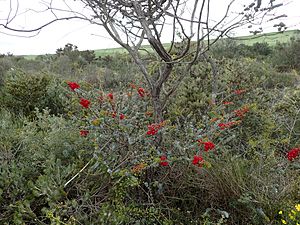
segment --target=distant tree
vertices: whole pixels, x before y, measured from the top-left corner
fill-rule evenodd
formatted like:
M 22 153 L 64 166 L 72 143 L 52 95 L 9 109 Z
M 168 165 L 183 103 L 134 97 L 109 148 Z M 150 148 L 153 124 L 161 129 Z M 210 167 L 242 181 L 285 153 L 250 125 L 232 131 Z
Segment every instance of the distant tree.
M 63 47 L 65 48 L 58 48 L 56 51 L 56 56 L 60 57 L 61 56 L 67 56 L 70 60 L 72 62 L 76 64 L 80 67 L 84 66 L 92 62 L 96 59 L 95 52 L 91 50 L 79 51 L 77 46 L 70 43 L 67 44 Z
M 271 62 L 272 62 L 276 69 L 282 72 L 287 72 L 292 70 L 296 70 L 300 73 L 300 53 L 299 55 L 300 49 L 300 39 L 291 39 L 291 41 L 287 43 L 278 43 L 275 47 L 274 53 L 271 58 Z

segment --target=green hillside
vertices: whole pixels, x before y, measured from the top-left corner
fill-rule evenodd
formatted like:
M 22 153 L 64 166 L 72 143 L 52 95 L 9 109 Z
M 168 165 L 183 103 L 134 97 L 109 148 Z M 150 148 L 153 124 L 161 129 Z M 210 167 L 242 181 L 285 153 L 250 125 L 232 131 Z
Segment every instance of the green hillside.
M 265 42 L 272 46 L 279 42 L 283 43 L 287 42 L 292 38 L 299 38 L 300 40 L 300 30 L 288 30 L 290 31 L 280 32 L 275 32 L 258 35 L 252 35 L 233 38 L 232 39 L 237 41 L 237 42 L 241 44 L 252 45 L 255 43 L 260 42 L 262 43 Z M 127 52 L 122 48 L 111 48 L 109 49 L 101 49 L 95 50 L 95 52 L 96 56 L 100 56 L 109 55 L 116 53 L 118 53 Z M 145 46 L 146 49 L 151 47 L 149 46 Z
M 299 38 L 300 40 L 300 30 L 288 30 L 290 31 L 280 32 L 282 33 L 275 32 L 258 35 L 252 35 L 233 38 L 232 39 L 237 41 L 242 44 L 251 45 L 257 42 L 267 42 L 270 46 L 274 45 L 278 42 L 283 42 L 281 43 L 287 42 L 292 38 Z M 111 55 L 117 53 L 124 53 L 127 51 L 126 50 L 120 47 L 118 48 L 114 48 L 100 49 L 94 50 L 97 57 L 102 56 Z M 23 57 L 27 58 L 25 59 L 33 59 L 38 55 L 27 55 Z M 144 49 L 150 49 L 150 45 L 146 45 Z
M 288 30 L 290 31 L 280 32 L 275 32 L 258 35 L 252 35 L 239 37 L 233 39 L 241 43 L 248 45 L 253 45 L 254 43 L 261 42 L 259 43 L 265 42 L 272 46 L 273 45 L 274 45 L 278 42 L 284 43 L 290 41 L 291 38 L 296 38 L 296 39 L 300 38 L 300 30 Z

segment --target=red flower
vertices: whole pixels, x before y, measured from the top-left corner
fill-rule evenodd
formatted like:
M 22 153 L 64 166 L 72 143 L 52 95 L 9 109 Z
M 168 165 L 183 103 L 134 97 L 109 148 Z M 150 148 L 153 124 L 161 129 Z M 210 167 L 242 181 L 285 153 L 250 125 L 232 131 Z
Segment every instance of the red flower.
M 292 161 L 299 156 L 300 152 L 300 148 L 293 148 L 295 149 L 291 149 L 287 154 L 287 157 L 289 161 Z
M 224 100 L 223 105 L 233 105 L 234 103 L 233 102 L 225 101 Z
M 125 115 L 121 113 L 119 117 L 121 121 L 122 120 L 125 119 Z
M 240 90 L 235 90 L 234 93 L 238 95 L 242 94 L 243 93 L 247 91 L 243 89 L 238 89 Z
M 218 125 L 222 131 L 223 130 L 228 127 L 227 126 L 225 123 L 224 123 L 219 123 Z
M 162 166 L 167 166 L 170 164 L 166 161 L 167 159 L 167 157 L 163 155 L 163 156 L 160 157 L 160 161 L 161 160 L 159 164 Z
M 80 104 L 85 108 L 89 108 L 90 102 L 89 100 L 82 98 L 80 100 Z
M 204 163 L 204 159 L 200 156 L 196 155 L 195 154 L 193 159 L 192 162 L 193 165 L 198 165 L 196 166 L 202 167 Z
M 230 121 L 232 122 L 223 123 L 219 123 L 218 126 L 219 126 L 221 130 L 223 130 L 227 128 L 229 128 L 235 125 L 240 123 L 240 121 Z
M 68 85 L 73 92 L 76 88 L 77 89 L 81 87 L 80 86 L 78 83 L 74 82 L 67 82 Z
M 245 115 L 248 111 L 249 113 L 249 108 L 246 106 L 242 108 L 234 111 L 236 116 L 241 118 L 244 117 L 244 113 Z
M 207 141 L 209 142 L 204 142 L 203 145 L 204 143 L 204 148 L 206 152 L 215 148 L 215 147 L 214 143 Z
M 161 155 L 163 156 L 160 156 L 160 160 L 163 161 L 167 160 L 167 157 L 165 155 Z
M 147 135 L 152 135 L 152 136 L 156 134 L 157 134 L 158 130 L 159 132 L 160 126 L 159 124 L 150 124 L 152 125 L 148 125 L 148 128 Z
M 162 162 L 160 162 L 160 165 L 163 166 L 168 166 L 170 164 L 166 161 Z
M 138 90 L 138 95 L 139 93 L 140 97 L 144 97 L 145 95 L 145 90 L 144 89 L 140 87 Z
M 80 130 L 80 136 L 83 136 L 84 137 L 88 135 L 89 133 L 89 131 L 87 130 Z
M 115 99 L 114 98 L 113 93 L 109 93 L 108 95 L 107 93 L 107 97 L 111 100 Z
M 148 130 L 146 134 L 149 135 L 153 135 L 157 134 L 157 133 L 161 127 L 165 126 L 166 122 L 167 121 L 163 121 L 157 124 L 154 124 L 148 125 Z

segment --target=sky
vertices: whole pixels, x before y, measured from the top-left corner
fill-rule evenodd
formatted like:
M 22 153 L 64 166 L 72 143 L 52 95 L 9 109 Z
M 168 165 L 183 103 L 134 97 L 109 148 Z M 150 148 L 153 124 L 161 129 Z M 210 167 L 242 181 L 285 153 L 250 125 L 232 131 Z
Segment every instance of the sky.
M 102 27 L 96 25 L 92 25 L 85 21 L 79 20 L 74 20 L 70 21 L 62 21 L 56 22 L 42 29 L 39 34 L 33 37 L 26 33 L 12 33 L 0 26 L 0 53 L 4 54 L 9 52 L 15 55 L 44 54 L 50 54 L 55 53 L 56 49 L 63 47 L 66 43 L 71 43 L 78 46 L 79 50 L 111 48 L 119 47 L 109 36 Z M 49 12 L 40 12 L 46 8 L 44 2 L 48 2 L 51 0 L 19 0 L 18 14 L 10 24 L 13 27 L 19 29 L 25 28 L 26 29 L 34 28 L 50 20 L 54 16 Z M 277 10 L 278 15 L 283 14 L 289 15 L 282 21 L 291 29 L 300 29 L 300 0 L 276 0 L 275 3 L 283 2 L 284 6 Z M 13 10 L 10 15 L 14 15 L 18 1 L 16 0 L 0 0 L 0 24 L 5 22 L 9 14 L 10 4 Z M 212 11 L 211 9 L 212 20 L 216 20 L 223 15 L 229 0 L 212 0 Z M 75 10 L 84 13 L 90 13 L 85 11 L 79 1 L 69 0 L 53 0 L 53 7 L 63 9 L 67 8 L 66 2 Z M 254 0 L 236 0 L 237 4 L 233 8 L 233 13 L 237 11 L 241 6 L 241 2 L 251 2 Z M 248 35 L 249 30 L 242 29 L 235 31 L 237 35 Z M 273 31 L 271 24 L 265 31 Z M 61 12 L 61 16 L 66 15 L 65 12 Z M 267 0 L 261 0 L 266 2 Z

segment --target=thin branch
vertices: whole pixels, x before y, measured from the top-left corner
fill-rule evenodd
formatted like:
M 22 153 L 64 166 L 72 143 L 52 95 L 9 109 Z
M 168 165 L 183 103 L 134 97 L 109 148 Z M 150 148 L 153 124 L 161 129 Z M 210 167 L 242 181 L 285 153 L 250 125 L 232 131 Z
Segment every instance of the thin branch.
M 50 21 L 38 27 L 31 29 L 18 29 L 10 27 L 9 26 L 4 24 L 0 24 L 0 26 L 1 26 L 6 29 L 10 31 L 17 32 L 27 33 L 31 33 L 39 31 L 46 27 L 55 22 L 67 20 L 76 19 L 86 20 L 89 21 L 89 19 L 80 17 L 78 16 L 74 16 L 70 17 L 67 17 L 57 18 Z
M 64 184 L 64 188 L 70 183 L 78 176 L 79 176 L 79 174 L 85 170 L 93 160 L 94 159 L 94 155 L 84 166 L 82 169 L 81 168 L 79 172 L 78 172 L 70 179 Z M 111 141 L 113 139 L 109 139 L 103 146 L 99 151 L 101 152 Z

